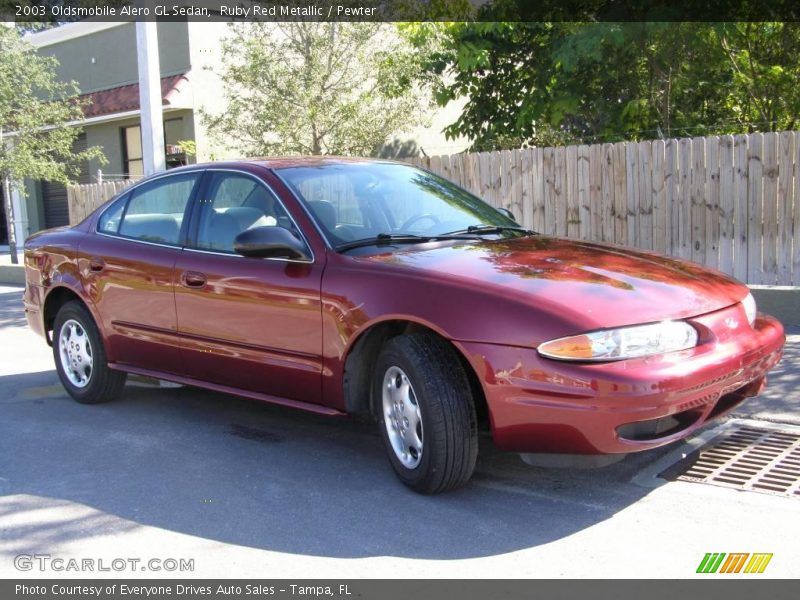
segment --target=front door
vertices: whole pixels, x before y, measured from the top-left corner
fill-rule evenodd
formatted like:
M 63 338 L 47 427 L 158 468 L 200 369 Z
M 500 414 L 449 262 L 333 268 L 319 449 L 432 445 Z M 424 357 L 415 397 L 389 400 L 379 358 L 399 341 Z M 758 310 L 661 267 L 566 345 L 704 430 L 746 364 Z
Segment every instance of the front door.
M 234 237 L 252 227 L 283 227 L 298 233 L 295 224 L 275 194 L 255 176 L 235 171 L 209 171 L 203 184 L 195 229 L 175 265 L 178 326 L 185 363 L 190 376 L 219 385 L 311 403 L 321 403 L 321 316 L 320 283 L 324 265 L 321 259 L 302 261 L 275 259 L 247 258 L 233 252 Z

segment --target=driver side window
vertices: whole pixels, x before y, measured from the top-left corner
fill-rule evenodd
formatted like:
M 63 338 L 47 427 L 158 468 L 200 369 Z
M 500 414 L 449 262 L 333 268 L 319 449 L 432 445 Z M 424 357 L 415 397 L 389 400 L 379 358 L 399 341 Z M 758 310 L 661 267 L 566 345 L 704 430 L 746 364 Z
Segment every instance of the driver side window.
M 242 232 L 257 227 L 283 227 L 294 232 L 294 226 L 282 204 L 266 186 L 254 178 L 240 173 L 213 172 L 207 188 L 206 196 L 201 202 L 201 211 L 195 248 L 220 252 L 234 253 L 234 240 Z

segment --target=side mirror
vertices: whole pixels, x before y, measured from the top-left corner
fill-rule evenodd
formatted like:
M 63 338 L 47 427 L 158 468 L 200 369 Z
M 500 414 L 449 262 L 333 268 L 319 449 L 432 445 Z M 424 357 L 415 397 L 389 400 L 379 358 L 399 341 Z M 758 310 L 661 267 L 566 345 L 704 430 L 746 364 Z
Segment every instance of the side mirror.
M 263 226 L 249 229 L 239 234 L 234 241 L 234 250 L 239 254 L 247 257 L 266 258 L 282 258 L 298 260 L 310 260 L 305 243 L 297 238 L 288 230 L 282 227 L 272 226 Z
M 500 207 L 496 208 L 496 210 L 505 216 L 513 221 L 513 222 L 518 224 L 514 215 L 510 210 L 504 207 Z

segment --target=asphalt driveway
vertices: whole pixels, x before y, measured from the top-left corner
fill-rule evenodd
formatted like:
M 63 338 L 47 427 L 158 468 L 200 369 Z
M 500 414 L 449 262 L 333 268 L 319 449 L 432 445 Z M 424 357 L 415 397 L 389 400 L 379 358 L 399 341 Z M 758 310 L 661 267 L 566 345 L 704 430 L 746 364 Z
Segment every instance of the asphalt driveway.
M 476 475 L 469 487 L 444 496 L 426 498 L 408 491 L 392 475 L 373 425 L 344 418 L 327 418 L 192 388 L 129 384 L 120 400 L 99 406 L 82 406 L 69 399 L 57 381 L 49 347 L 25 326 L 18 288 L 0 288 L 0 577 L 41 576 L 40 570 L 20 571 L 14 564 L 19 554 L 42 554 L 69 559 L 194 559 L 194 571 L 177 574 L 196 577 L 691 577 L 705 552 L 771 552 L 775 556 L 763 576 L 794 577 L 799 575 L 800 500 L 681 482 L 666 483 L 656 475 L 703 439 L 635 456 L 600 470 L 533 468 L 483 442 Z M 721 428 L 731 428 L 745 418 L 754 423 L 800 431 L 800 356 L 800 330 L 792 330 L 783 363 L 772 375 L 767 392 L 743 405 Z M 176 576 L 137 568 L 119 573 L 44 572 L 48 576 Z

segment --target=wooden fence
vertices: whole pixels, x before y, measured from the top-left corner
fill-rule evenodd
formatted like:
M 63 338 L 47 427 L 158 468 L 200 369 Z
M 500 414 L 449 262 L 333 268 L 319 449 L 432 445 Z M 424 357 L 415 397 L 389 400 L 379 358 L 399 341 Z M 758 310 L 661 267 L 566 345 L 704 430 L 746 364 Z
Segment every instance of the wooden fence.
M 681 257 L 716 268 L 750 284 L 800 285 L 800 133 L 774 133 L 544 148 L 417 158 L 409 162 L 423 166 L 465 187 L 494 206 L 510 208 L 522 225 L 544 233 L 625 245 Z M 127 181 L 70 188 L 70 213 L 73 223 L 124 186 Z
M 102 183 L 73 185 L 67 187 L 67 193 L 70 224 L 76 224 L 83 220 L 94 210 L 120 191 L 135 183 L 134 179 L 107 181 Z
M 774 133 L 529 149 L 420 158 L 413 161 L 463 186 L 490 203 L 510 209 L 524 226 L 549 234 L 620 244 L 677 256 L 713 267 L 751 284 L 800 285 L 800 135 L 796 132 Z

